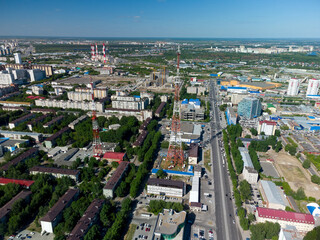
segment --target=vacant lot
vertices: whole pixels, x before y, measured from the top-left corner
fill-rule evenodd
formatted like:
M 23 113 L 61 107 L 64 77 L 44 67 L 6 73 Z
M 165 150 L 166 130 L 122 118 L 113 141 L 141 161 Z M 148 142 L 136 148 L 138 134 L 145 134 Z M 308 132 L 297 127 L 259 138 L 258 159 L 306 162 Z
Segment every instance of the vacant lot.
M 301 162 L 296 158 L 289 155 L 284 151 L 277 153 L 271 150 L 267 153 L 274 161 L 275 166 L 281 176 L 285 178 L 285 181 L 287 181 L 292 189 L 296 192 L 299 187 L 303 188 L 307 196 L 311 196 L 320 199 L 320 186 L 315 184 L 311 182 L 311 177 L 307 170 L 303 168 Z

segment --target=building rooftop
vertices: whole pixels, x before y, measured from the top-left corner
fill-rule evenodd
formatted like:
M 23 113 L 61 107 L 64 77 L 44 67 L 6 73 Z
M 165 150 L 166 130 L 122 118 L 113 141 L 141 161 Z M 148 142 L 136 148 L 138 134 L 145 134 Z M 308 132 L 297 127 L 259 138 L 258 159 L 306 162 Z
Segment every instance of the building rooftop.
M 249 167 L 254 168 L 251 158 L 248 151 L 245 147 L 240 147 L 238 148 L 242 157 L 242 159 L 244 163 L 244 167 Z
M 11 134 L 20 135 L 35 136 L 39 136 L 43 134 L 41 133 L 29 132 L 25 132 L 13 131 L 0 130 L 0 134 Z
M 126 153 L 116 152 L 105 152 L 104 157 L 103 155 L 103 159 L 112 159 L 123 160 L 124 157 Z
M 30 191 L 29 191 L 24 190 L 20 192 L 15 196 L 0 209 L 0 219 L 1 219 L 7 215 L 11 210 L 15 202 L 21 199 L 25 199 L 33 193 Z
M 40 221 L 52 222 L 63 210 L 68 204 L 79 192 L 79 190 L 77 189 L 69 189 L 56 203 L 48 212 L 45 216 L 40 219 Z
M 32 125 L 42 121 L 47 117 L 46 115 L 42 115 L 38 117 L 29 122 L 28 123 L 29 126 L 31 124 Z
M 122 161 L 119 165 L 116 170 L 108 181 L 104 187 L 104 189 L 113 189 L 120 179 L 123 173 L 126 169 L 129 164 L 129 162 Z
M 9 183 L 12 183 L 20 185 L 25 187 L 29 187 L 35 182 L 32 180 L 28 180 L 14 179 L 4 178 L 0 177 L 0 185 L 5 185 Z
M 178 213 L 171 209 L 165 209 L 164 208 L 163 213 L 159 213 L 157 222 L 155 228 L 155 233 L 159 233 L 165 235 L 172 235 L 179 231 L 179 227 L 185 223 L 186 215 L 187 215 L 185 211 L 182 211 Z
M 263 120 L 264 121 L 259 121 L 260 126 L 261 125 L 263 124 L 272 125 L 277 125 L 277 122 L 273 121 Z
M 270 203 L 280 204 L 286 206 L 288 206 L 288 203 L 279 187 L 276 186 L 273 182 L 264 180 L 262 180 L 260 181 L 264 192 L 267 199 L 264 199 Z
M 15 120 L 9 123 L 16 124 L 23 121 L 28 120 L 28 119 L 33 117 L 36 116 L 32 113 L 30 113 L 26 115 Z
M 64 118 L 64 117 L 65 116 L 61 115 L 57 117 L 52 119 L 52 120 L 43 125 L 44 127 L 48 127 L 52 125 L 53 124 L 54 124 Z
M 166 104 L 166 102 L 161 102 L 159 106 L 155 112 L 155 114 L 160 114 L 162 110 Z
M 47 113 L 51 113 L 55 114 L 56 112 L 56 111 L 52 109 L 40 108 L 34 108 L 29 111 L 32 113 L 36 112 Z
M 199 144 L 190 144 L 189 157 L 198 157 L 198 147 L 199 149 L 198 145 Z
M 48 173 L 59 174 L 69 175 L 73 175 L 75 176 L 79 174 L 80 172 L 79 170 L 69 169 L 59 168 L 49 167 L 39 166 L 35 166 L 29 169 L 30 173 L 31 172 Z
M 46 141 L 52 141 L 59 137 L 65 132 L 69 131 L 71 129 L 68 127 L 66 127 L 64 128 L 53 134 L 53 135 L 46 139 Z
M 29 157 L 38 152 L 38 149 L 36 148 L 32 148 L 28 150 L 12 160 L 8 162 L 0 168 L 2 170 L 6 171 L 8 170 L 10 166 L 14 166 L 18 164 L 20 162 L 24 160 Z
M 313 216 L 310 214 L 308 214 L 293 212 L 281 210 L 266 208 L 257 207 L 258 216 L 260 217 L 273 219 L 291 222 L 297 222 L 301 223 L 310 224 L 314 225 L 315 223 Z
M 185 185 L 184 182 L 180 181 L 169 180 L 167 179 L 153 178 L 149 178 L 147 185 L 159 186 L 168 187 L 174 188 L 183 189 Z
M 79 240 L 83 239 L 83 238 L 97 217 L 105 201 L 106 200 L 99 199 L 95 199 L 89 206 L 81 218 L 71 232 L 67 240 Z
M 142 124 L 140 127 L 140 130 L 146 130 L 148 125 L 149 125 L 149 124 L 151 120 L 151 118 L 147 118 Z
M 146 137 L 148 133 L 148 132 L 149 131 L 146 130 L 142 131 L 140 135 L 139 135 L 137 139 L 133 144 L 133 146 L 141 146 Z

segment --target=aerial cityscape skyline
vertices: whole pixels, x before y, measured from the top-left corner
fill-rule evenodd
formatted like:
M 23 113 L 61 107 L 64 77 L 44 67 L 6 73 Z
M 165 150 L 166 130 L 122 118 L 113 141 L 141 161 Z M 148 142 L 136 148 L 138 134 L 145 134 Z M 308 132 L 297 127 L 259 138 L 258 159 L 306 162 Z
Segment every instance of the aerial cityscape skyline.
M 96 1 L 92 3 L 81 1 L 56 1 L 54 7 L 51 2 L 35 1 L 12 1 L 2 0 L 2 19 L 11 19 L 2 26 L 1 36 L 55 36 L 78 37 L 169 37 L 208 38 L 320 38 L 320 18 L 318 13 L 320 9 L 320 2 L 315 0 L 299 1 L 254 1 L 250 0 L 240 1 L 233 0 L 223 1 L 203 1 L 195 5 L 193 1 L 170 1 L 165 0 L 143 1 Z

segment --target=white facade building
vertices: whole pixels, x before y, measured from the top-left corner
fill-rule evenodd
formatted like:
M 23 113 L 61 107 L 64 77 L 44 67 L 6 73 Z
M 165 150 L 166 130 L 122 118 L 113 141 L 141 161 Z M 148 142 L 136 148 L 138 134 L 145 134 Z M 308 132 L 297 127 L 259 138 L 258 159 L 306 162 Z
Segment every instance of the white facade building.
M 186 192 L 186 186 L 184 182 L 180 181 L 175 181 L 171 180 L 154 178 L 150 178 L 147 183 L 147 190 L 148 194 L 153 194 L 166 196 L 177 197 L 183 197 Z
M 307 232 L 311 231 L 314 227 L 315 226 L 315 222 L 313 216 L 310 214 L 299 213 L 280 210 L 268 208 L 262 208 L 258 207 L 256 213 L 256 222 L 259 223 L 271 222 L 274 223 L 279 223 L 282 228 L 286 228 L 288 226 L 293 226 L 299 231 L 303 232 Z
M 146 108 L 148 104 L 149 103 L 148 98 L 144 98 L 127 96 L 118 96 L 115 101 L 114 99 L 112 102 L 112 108 L 121 109 L 127 109 L 142 110 Z
M 14 53 L 14 57 L 16 65 L 17 64 L 22 64 L 21 55 L 20 53 Z
M 308 87 L 307 90 L 306 95 L 317 95 L 319 90 L 320 84 L 320 80 L 314 79 L 310 79 L 308 83 Z
M 13 83 L 14 83 L 14 76 L 13 74 L 8 72 L 9 71 L 0 71 L 0 85 L 9 85 Z
M 42 99 L 38 99 L 34 101 L 36 106 L 47 107 L 53 107 L 67 109 L 77 109 L 88 110 L 92 110 L 92 103 L 88 101 L 89 102 L 79 101 L 74 101 L 68 100 L 70 101 L 58 100 Z M 100 102 L 95 102 L 97 112 L 103 112 L 104 110 L 104 103 Z
M 298 95 L 300 83 L 300 80 L 298 79 L 293 78 L 289 80 L 289 83 L 287 91 L 287 95 L 290 96 L 294 96 Z
M 277 123 L 273 121 L 269 121 L 265 120 L 263 121 L 259 121 L 258 124 L 258 134 L 262 134 L 260 133 L 263 132 L 266 134 L 264 135 L 270 136 L 275 134 L 276 127 Z

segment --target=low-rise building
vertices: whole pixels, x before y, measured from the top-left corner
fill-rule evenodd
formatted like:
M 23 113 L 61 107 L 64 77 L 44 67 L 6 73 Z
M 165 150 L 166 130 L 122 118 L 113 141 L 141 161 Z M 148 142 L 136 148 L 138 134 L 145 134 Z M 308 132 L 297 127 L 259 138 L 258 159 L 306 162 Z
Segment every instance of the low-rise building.
M 28 132 L 9 131 L 4 130 L 0 130 L 0 135 L 3 135 L 5 137 L 15 139 L 22 139 L 22 137 L 27 136 L 32 138 L 36 140 L 37 143 L 42 141 L 43 140 L 43 136 L 42 133 Z
M 147 190 L 148 194 L 153 194 L 166 196 L 177 197 L 182 197 L 185 195 L 186 191 L 186 186 L 184 182 L 164 179 L 154 178 L 149 178 L 148 182 L 147 183 Z
M 1 208 L 0 209 L 0 223 L 6 222 L 7 221 L 7 217 L 10 213 L 12 209 L 12 208 L 17 201 L 21 200 L 21 199 L 25 201 L 29 201 L 32 193 L 31 191 L 23 190 L 20 192 L 8 202 Z
M 264 121 L 259 121 L 258 124 L 258 134 L 261 134 L 263 132 L 268 136 L 276 134 L 275 133 L 277 123 L 275 121 L 271 121 L 263 120 Z
M 119 183 L 121 182 L 122 178 L 127 170 L 129 166 L 129 162 L 122 161 L 119 165 L 116 170 L 106 184 L 103 189 L 103 194 L 106 198 L 110 197 L 113 198 L 114 196 L 114 192 Z
M 264 180 L 260 180 L 260 181 L 259 185 L 261 194 L 267 208 L 280 209 L 285 210 L 286 206 L 290 207 L 290 206 L 282 190 L 272 182 Z
M 85 120 L 88 116 L 87 115 L 83 115 L 81 116 L 72 122 L 68 125 L 70 128 L 74 130 L 76 125 L 80 123 Z
M 140 134 L 142 131 L 147 130 L 147 127 L 151 121 L 151 118 L 147 118 L 141 125 L 139 129 Z
M 155 112 L 155 116 L 158 117 L 160 117 L 160 115 L 162 111 L 166 104 L 166 102 L 161 102 L 159 106 Z
M 200 178 L 195 176 L 193 177 L 192 178 L 192 188 L 190 192 L 189 202 L 189 206 L 192 203 L 197 203 L 201 201 L 199 201 L 200 197 Z
M 119 162 L 123 161 L 126 155 L 126 153 L 116 152 L 105 152 L 104 157 L 103 155 L 103 159 L 108 161 L 109 162 L 115 162 L 113 161 Z
M 302 232 L 306 232 L 310 231 L 314 228 L 315 224 L 315 220 L 311 214 L 307 214 L 287 211 L 268 208 L 264 208 L 258 207 L 255 215 L 256 217 L 256 222 L 258 223 L 262 223 L 266 222 L 279 223 L 282 228 L 286 228 L 289 225 L 296 227 L 297 230 Z
M 40 123 L 46 119 L 47 117 L 46 115 L 42 115 L 38 117 L 27 123 L 27 126 L 30 131 L 32 131 L 34 125 L 37 125 L 35 124 Z
M 192 144 L 190 144 L 189 154 L 188 157 L 188 163 L 192 165 L 193 165 L 197 164 L 198 160 L 198 144 L 194 143 Z
M 71 232 L 68 237 L 67 240 L 82 240 L 85 236 L 86 234 L 89 230 L 91 226 L 95 224 L 98 220 L 99 218 L 99 214 L 105 202 L 105 200 L 99 199 L 95 199 L 89 206 L 81 218 Z
M 70 131 L 70 128 L 68 127 L 66 127 L 62 129 L 55 133 L 51 136 L 45 140 L 45 146 L 50 149 L 50 148 L 54 147 L 56 143 L 56 139 L 60 137 L 63 133 Z
M 144 141 L 148 134 L 148 132 L 149 131 L 145 130 L 141 132 L 137 139 L 133 144 L 133 148 L 137 147 L 142 145 Z
M 16 127 L 20 124 L 35 117 L 36 116 L 32 113 L 30 113 L 13 121 L 9 123 L 9 128 L 12 129 Z
M 31 148 L 18 156 L 12 160 L 8 162 L 0 168 L 2 171 L 6 171 L 8 170 L 10 166 L 16 166 L 18 163 L 23 162 L 28 159 L 37 155 L 38 151 L 38 149 L 36 148 Z
M 64 209 L 68 207 L 78 196 L 79 194 L 79 190 L 77 189 L 69 189 L 55 204 L 48 212 L 46 215 L 39 220 L 41 224 L 41 229 L 42 227 L 41 233 L 53 233 L 54 228 L 60 221 L 62 217 L 62 213 Z
M 5 185 L 9 183 L 12 183 L 17 184 L 24 187 L 28 188 L 36 181 L 31 180 L 15 179 L 6 178 L 0 177 L 0 185 Z
M 187 213 L 184 211 L 182 211 L 178 213 L 171 209 L 165 209 L 164 208 L 163 213 L 159 213 L 158 218 L 155 225 L 154 235 L 154 239 L 176 239 L 177 235 L 181 236 L 177 239 L 183 238 L 183 234 L 186 217 Z
M 57 178 L 68 177 L 69 177 L 75 181 L 77 182 L 79 180 L 80 172 L 79 170 L 69 169 L 57 168 L 53 167 L 35 166 L 29 169 L 31 175 L 40 174 L 49 174 Z
M 303 240 L 305 234 L 299 232 L 295 226 L 287 225 L 287 227 L 285 228 L 281 228 L 279 234 L 278 240 Z
M 258 179 L 258 173 L 254 168 L 252 161 L 247 148 L 243 147 L 239 147 L 238 149 L 239 149 L 243 162 L 244 162 L 243 169 L 242 173 L 245 180 L 246 180 L 251 184 L 257 183 Z
M 63 120 L 64 116 L 63 115 L 59 115 L 61 116 L 58 116 L 54 118 L 50 121 L 43 125 L 44 128 L 46 128 L 50 127 L 55 124 L 59 123 Z

